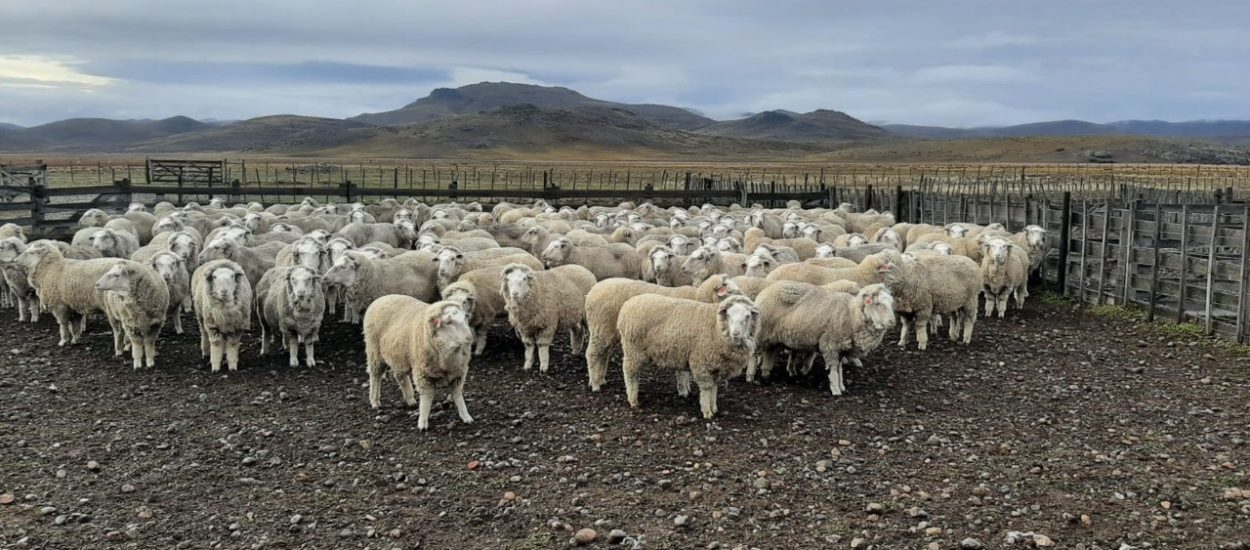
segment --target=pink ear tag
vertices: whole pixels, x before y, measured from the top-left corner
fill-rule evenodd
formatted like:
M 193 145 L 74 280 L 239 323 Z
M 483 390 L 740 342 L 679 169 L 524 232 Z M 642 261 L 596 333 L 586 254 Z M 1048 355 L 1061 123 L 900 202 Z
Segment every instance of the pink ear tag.
M 442 323 L 442 321 L 441 317 L 436 317 L 431 320 L 432 324 L 436 327 L 440 327 Z
M 865 298 L 865 304 L 868 305 L 872 305 L 873 301 L 873 297 L 869 296 Z
M 717 288 L 716 292 L 717 296 L 725 296 L 727 293 L 727 288 L 723 286 Z

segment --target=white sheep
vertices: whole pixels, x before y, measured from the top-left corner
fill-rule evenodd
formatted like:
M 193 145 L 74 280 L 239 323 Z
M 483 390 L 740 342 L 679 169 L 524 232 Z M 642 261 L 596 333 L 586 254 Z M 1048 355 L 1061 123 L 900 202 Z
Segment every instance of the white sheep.
M 960 255 L 940 255 L 924 256 L 914 259 L 900 255 L 893 268 L 886 274 L 885 281 L 895 300 L 895 310 L 900 316 L 900 347 L 905 347 L 910 323 L 914 323 L 916 340 L 920 350 L 927 348 L 929 321 L 935 316 L 949 316 L 949 334 L 952 341 L 957 340 L 961 329 L 964 344 L 970 343 L 975 322 L 983 283 L 980 267 L 975 261 Z
M 305 350 L 305 362 L 308 367 L 315 367 L 315 345 L 319 340 L 319 331 L 326 307 L 320 272 L 302 265 L 289 267 L 276 267 L 265 274 L 255 291 L 258 322 L 262 330 L 261 340 L 262 346 L 261 355 L 268 354 L 270 342 L 276 334 L 281 336 L 284 349 L 289 351 L 289 366 L 299 366 L 298 349 L 301 343 Z
M 882 282 L 886 274 L 895 267 L 891 257 L 884 254 L 875 254 L 867 257 L 854 267 L 846 268 L 829 268 L 806 262 L 787 264 L 777 267 L 764 278 L 770 281 L 791 281 L 804 282 L 815 285 L 822 285 L 841 280 L 850 280 L 862 285 L 866 285 Z
M 253 305 L 253 289 L 242 266 L 230 260 L 219 259 L 209 261 L 199 266 L 192 275 L 192 291 L 195 314 L 199 325 L 202 356 L 209 357 L 212 372 L 219 372 L 224 356 L 230 371 L 237 370 L 239 349 L 242 337 L 251 327 L 251 316 Z
M 98 249 L 103 257 L 129 259 L 139 247 L 139 241 L 133 234 L 106 227 L 93 234 L 90 243 L 92 247 Z
M 159 274 L 165 282 L 169 293 L 168 315 L 172 318 L 175 334 L 183 334 L 181 311 L 193 311 L 190 288 L 190 273 L 184 260 L 174 252 L 166 250 L 159 252 L 148 259 L 145 263 Z
M 709 277 L 718 273 L 724 273 L 732 276 L 745 275 L 747 256 L 730 252 L 723 252 L 715 248 L 706 245 L 694 250 L 682 265 L 682 272 L 689 276 L 694 284 L 700 284 Z
M 799 282 L 779 282 L 763 290 L 755 302 L 762 315 L 758 346 L 762 354 L 762 376 L 767 377 L 772 370 L 778 346 L 801 352 L 820 352 L 828 369 L 829 389 L 836 396 L 846 392 L 841 366 L 846 359 L 858 364 L 861 357 L 879 346 L 886 332 L 895 322 L 892 296 L 883 284 L 871 284 L 853 294 Z M 747 372 L 748 381 L 754 378 L 754 362 Z
M 1018 308 L 1023 308 L 1028 293 L 1027 286 L 1030 267 L 1028 252 L 1004 238 L 990 238 L 983 246 L 983 259 L 980 267 L 983 280 L 985 299 L 985 315 L 990 318 L 996 308 L 1000 318 L 1005 316 L 1009 297 L 1014 297 Z
M 449 246 L 435 252 L 435 258 L 438 263 L 437 276 L 437 284 L 440 289 L 445 287 L 455 281 L 461 274 L 466 272 L 489 267 L 501 267 L 514 263 L 522 263 L 536 270 L 544 269 L 542 263 L 524 250 L 509 248 L 498 248 L 475 252 L 462 252 L 456 247 Z
M 271 243 L 254 247 L 242 245 L 235 239 L 218 237 L 205 245 L 198 256 L 198 261 L 201 265 L 209 261 L 221 259 L 231 260 L 243 268 L 253 289 L 265 272 L 274 267 L 277 254 L 288 245 L 280 243 Z
M 379 297 L 391 294 L 400 294 L 413 297 L 428 303 L 438 296 L 435 278 L 438 264 L 434 255 L 422 252 L 412 252 L 390 259 L 378 260 L 360 251 L 346 251 L 325 274 L 323 281 L 327 284 L 343 287 L 345 320 L 349 322 L 359 322 L 361 314 L 367 306 Z
M 287 245 L 275 256 L 274 267 L 285 267 L 302 266 L 321 274 L 328 270 L 331 264 L 330 254 L 323 242 L 311 237 L 302 237 Z
M 711 302 L 718 301 L 728 294 L 739 294 L 744 295 L 753 300 L 763 289 L 772 284 L 772 282 L 762 278 L 743 276 L 731 277 L 725 274 L 717 274 L 710 277 L 697 287 L 694 300 L 705 302 Z
M 587 363 L 589 383 L 592 391 L 598 391 L 605 380 L 610 355 L 619 348 L 620 340 L 616 327 L 618 314 L 622 305 L 632 297 L 645 294 L 654 294 L 678 298 L 695 299 L 696 287 L 686 286 L 676 288 L 623 278 L 611 278 L 596 283 L 587 294 L 585 300 L 586 322 L 588 330 L 588 340 L 585 355 Z
M 467 322 L 467 315 L 457 303 L 439 302 L 428 304 L 407 296 L 389 295 L 379 298 L 369 305 L 363 321 L 367 368 L 370 380 L 370 404 L 375 409 L 380 408 L 381 380 L 384 369 L 389 366 L 392 376 L 398 384 L 406 404 L 410 406 L 418 404 L 413 395 L 414 387 L 420 398 L 417 430 L 428 430 L 428 419 L 436 392 L 449 390 L 460 418 L 466 424 L 474 422 L 464 401 L 463 391 L 468 372 L 473 334 Z
M 628 402 L 633 409 L 638 407 L 639 377 L 642 371 L 653 367 L 678 372 L 678 393 L 683 396 L 689 394 L 689 383 L 692 379 L 699 389 L 701 409 L 704 419 L 711 419 L 718 410 L 717 399 L 718 383 L 741 374 L 754 353 L 760 313 L 751 300 L 743 296 L 731 296 L 718 303 L 708 303 L 650 294 L 629 298 L 619 311 L 617 326 L 623 354 L 622 369 Z
M 417 238 L 416 230 L 411 222 L 400 221 L 389 223 L 350 223 L 338 230 L 336 234 L 350 240 L 358 247 L 377 241 L 383 242 L 398 248 L 410 249 Z
M 614 243 L 596 246 L 574 244 L 572 240 L 566 237 L 561 237 L 552 240 L 542 252 L 541 259 L 548 268 L 566 265 L 579 265 L 586 268 L 598 279 L 621 277 L 637 279 L 641 278 L 640 261 L 636 251 L 630 244 Z
M 152 267 L 133 261 L 125 260 L 116 264 L 97 280 L 95 289 L 103 293 L 104 309 L 114 332 L 115 355 L 120 356 L 123 350 L 123 334 L 128 342 L 132 353 L 133 367 L 136 371 L 144 366 L 152 369 L 155 365 L 156 350 L 155 344 L 164 325 L 170 304 L 170 293 L 164 279 Z
M 643 265 L 642 274 L 642 279 L 666 287 L 679 287 L 693 284 L 693 280 L 690 275 L 684 272 L 681 267 L 689 257 L 680 255 L 666 245 L 654 247 L 649 253 L 649 261 Z
M 27 247 L 24 241 L 14 236 L 0 239 L 0 269 L 4 282 L 4 290 L 11 301 L 18 309 L 19 321 L 29 321 L 36 324 L 39 320 L 40 306 L 34 287 L 31 286 L 26 269 L 16 263 L 16 259 Z
M 577 265 L 558 266 L 547 271 L 536 271 L 524 264 L 509 264 L 501 273 L 500 293 L 504 299 L 509 321 L 516 330 L 525 346 L 524 371 L 532 368 L 535 349 L 538 353 L 541 373 L 548 371 L 550 347 L 557 331 L 566 331 L 569 335 L 572 351 L 581 354 L 585 335 L 585 297 L 597 280 L 589 270 Z
M 27 272 L 29 283 L 35 290 L 44 310 L 50 310 L 57 320 L 60 331 L 59 347 L 77 343 L 85 327 L 88 315 L 97 311 L 104 311 L 103 295 L 95 288 L 95 283 L 113 266 L 125 260 L 110 258 L 79 260 L 66 258 L 58 247 L 52 244 L 38 241 L 28 246 L 14 261 Z

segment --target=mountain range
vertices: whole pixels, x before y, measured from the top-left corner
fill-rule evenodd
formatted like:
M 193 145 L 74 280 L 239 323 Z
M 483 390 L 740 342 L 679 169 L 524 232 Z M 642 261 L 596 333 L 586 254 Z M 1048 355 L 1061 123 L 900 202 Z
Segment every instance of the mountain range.
M 1003 127 L 959 128 L 891 124 L 873 125 L 836 110 L 819 109 L 805 114 L 782 110 L 758 112 L 737 120 L 718 121 L 688 109 L 658 104 L 625 104 L 591 98 L 568 88 L 486 82 L 453 89 L 441 88 L 399 109 L 339 119 L 292 115 L 273 115 L 238 121 L 200 121 L 180 116 L 157 120 L 69 119 L 27 128 L 0 123 L 0 151 L 52 153 L 112 153 L 133 154 L 212 153 L 292 155 L 377 156 L 420 158 L 574 158 L 801 159 L 844 158 L 848 151 L 872 151 L 870 158 L 890 158 L 890 151 L 957 160 L 969 150 L 991 151 L 1006 138 L 1028 138 L 1030 153 L 1003 161 L 1086 160 L 1080 156 L 1104 143 L 1127 149 L 1111 151 L 1117 160 L 1250 159 L 1236 144 L 1250 145 L 1250 121 L 1127 121 L 1102 124 L 1076 120 L 1054 121 Z M 1184 152 L 1196 149 L 1207 150 L 1201 156 Z M 1219 141 L 1223 144 L 1199 143 L 1187 140 Z M 1067 140 L 1054 147 L 1056 137 Z

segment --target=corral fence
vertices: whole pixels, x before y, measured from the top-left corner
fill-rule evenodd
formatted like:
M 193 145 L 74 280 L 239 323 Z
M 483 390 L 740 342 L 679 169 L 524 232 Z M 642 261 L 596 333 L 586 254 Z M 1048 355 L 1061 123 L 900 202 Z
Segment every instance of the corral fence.
M 993 179 L 942 171 L 913 173 L 907 180 L 813 178 L 776 181 L 713 177 L 690 171 L 651 180 L 605 176 L 599 186 L 593 177 L 562 179 L 556 171 L 539 171 L 506 185 L 462 185 L 456 179 L 441 185 L 397 185 L 394 174 L 390 185 L 360 185 L 349 180 L 300 182 L 297 168 L 288 182 L 245 185 L 240 179 L 226 181 L 217 176 L 223 165 L 210 161 L 150 160 L 144 170 L 145 184 L 124 178 L 98 185 L 48 186 L 39 169 L 5 167 L 0 184 L 0 223 L 16 223 L 30 228 L 33 236 L 70 236 L 80 215 L 90 207 L 120 213 L 134 200 L 150 204 L 163 200 L 177 204 L 221 198 L 229 202 L 295 203 L 307 195 L 328 202 L 369 202 L 387 198 L 413 198 L 427 202 L 468 201 L 483 202 L 545 200 L 556 206 L 650 201 L 660 206 L 701 204 L 782 206 L 795 200 L 807 207 L 833 207 L 846 201 L 861 209 L 892 210 L 900 222 L 941 224 L 953 222 L 1002 223 L 1013 232 L 1033 223 L 1047 228 L 1050 251 L 1040 277 L 1066 294 L 1091 304 L 1131 304 L 1143 307 L 1151 318 L 1197 323 L 1208 333 L 1245 343 L 1247 339 L 1247 253 L 1250 248 L 1250 206 L 1243 173 L 1218 173 L 1203 180 L 1138 180 L 1130 177 L 1091 179 L 1079 176 L 1035 178 L 1024 170 L 999 170 Z

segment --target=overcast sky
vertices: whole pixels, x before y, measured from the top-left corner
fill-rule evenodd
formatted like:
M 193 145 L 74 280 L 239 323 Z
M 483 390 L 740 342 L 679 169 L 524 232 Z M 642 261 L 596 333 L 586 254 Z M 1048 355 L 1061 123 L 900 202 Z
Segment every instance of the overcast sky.
M 992 0 L 907 0 L 864 2 L 825 0 L 647 0 L 353 1 L 5 0 L 0 45 L 0 121 L 31 125 L 70 117 L 157 118 L 181 114 L 197 118 L 236 119 L 283 113 L 337 117 L 394 109 L 440 87 L 501 80 L 566 86 L 601 99 L 681 105 L 723 120 L 766 109 L 838 109 L 867 121 L 962 126 L 999 125 L 1065 118 L 1093 120 L 1250 118 L 1250 2 L 1239 0 Z

